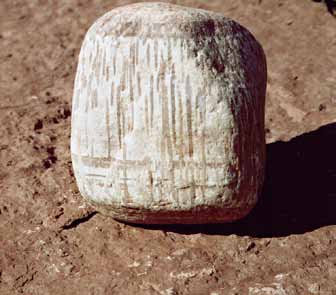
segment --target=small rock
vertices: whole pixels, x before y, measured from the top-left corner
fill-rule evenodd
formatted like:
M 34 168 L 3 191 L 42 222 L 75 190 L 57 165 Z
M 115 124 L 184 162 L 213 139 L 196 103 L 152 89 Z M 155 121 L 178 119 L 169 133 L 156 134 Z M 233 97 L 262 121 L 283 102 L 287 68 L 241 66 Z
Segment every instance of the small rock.
M 255 248 L 256 245 L 255 242 L 250 242 L 247 247 L 246 250 L 246 252 L 248 252 L 254 248 Z
M 43 124 L 42 120 L 38 119 L 35 124 L 34 127 L 35 132 L 37 130 L 39 130 L 43 128 Z

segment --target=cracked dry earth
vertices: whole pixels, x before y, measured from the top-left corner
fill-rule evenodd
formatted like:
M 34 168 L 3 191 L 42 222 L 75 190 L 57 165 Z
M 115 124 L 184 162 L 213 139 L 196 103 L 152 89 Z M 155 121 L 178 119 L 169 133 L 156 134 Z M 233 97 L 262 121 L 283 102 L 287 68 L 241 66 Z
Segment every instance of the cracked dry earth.
M 249 28 L 264 47 L 268 61 L 268 83 L 266 111 L 267 155 L 268 160 L 266 182 L 258 205 L 248 217 L 237 223 L 226 225 L 140 227 L 119 223 L 94 211 L 80 197 L 72 171 L 69 147 L 71 104 L 74 77 L 80 45 L 87 29 L 94 20 L 113 7 L 131 2 L 106 0 L 63 0 L 55 1 L 33 0 L 1 0 L 0 5 L 0 262 L 0 294 L 191 294 L 336 294 L 336 123 L 336 19 L 329 14 L 321 3 L 305 0 L 273 0 L 177 1 L 173 2 L 221 12 Z

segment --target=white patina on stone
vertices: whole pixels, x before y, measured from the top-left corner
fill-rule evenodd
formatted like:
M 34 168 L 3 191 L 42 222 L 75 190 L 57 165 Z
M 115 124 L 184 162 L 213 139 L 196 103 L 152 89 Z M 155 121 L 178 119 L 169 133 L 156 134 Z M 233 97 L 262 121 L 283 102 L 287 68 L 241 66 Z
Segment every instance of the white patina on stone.
M 87 33 L 80 53 L 73 98 L 71 148 L 74 171 L 81 194 L 99 208 L 117 219 L 143 223 L 204 223 L 233 221 L 246 215 L 255 204 L 263 182 L 265 157 L 264 112 L 266 81 L 266 63 L 262 48 L 252 35 L 238 23 L 212 12 L 164 3 L 138 3 L 112 10 L 96 21 Z

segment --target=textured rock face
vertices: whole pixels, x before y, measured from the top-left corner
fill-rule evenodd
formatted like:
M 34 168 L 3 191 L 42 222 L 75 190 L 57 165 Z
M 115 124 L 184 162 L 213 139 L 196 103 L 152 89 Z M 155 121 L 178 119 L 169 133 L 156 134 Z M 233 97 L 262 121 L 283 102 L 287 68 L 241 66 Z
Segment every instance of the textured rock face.
M 262 185 L 264 173 L 264 106 L 266 82 L 266 62 L 261 46 L 247 30 L 235 22 L 215 13 L 163 3 L 139 3 L 112 10 L 95 22 L 86 35 L 80 54 L 73 100 L 71 147 L 74 171 L 81 194 L 104 212 L 120 220 L 145 223 L 204 223 L 232 221 L 246 215 L 255 204 Z

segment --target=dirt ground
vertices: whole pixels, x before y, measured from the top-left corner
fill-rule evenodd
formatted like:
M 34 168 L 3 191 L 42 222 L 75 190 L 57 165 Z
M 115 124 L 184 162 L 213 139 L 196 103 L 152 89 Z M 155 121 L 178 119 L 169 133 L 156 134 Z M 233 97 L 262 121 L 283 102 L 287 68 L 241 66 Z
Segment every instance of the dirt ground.
M 327 12 L 325 5 L 308 0 L 250 0 L 174 1 L 176 3 L 218 11 L 240 22 L 254 34 L 264 47 L 268 62 L 268 84 L 266 110 L 267 155 L 267 173 L 264 191 L 255 210 L 242 221 L 227 225 L 137 227 L 119 223 L 94 211 L 82 200 L 75 183 L 71 165 L 69 146 L 72 89 L 79 49 L 86 30 L 95 19 L 110 9 L 131 1 L 93 0 L 0 0 L 0 294 L 44 294 L 165 294 L 169 295 L 194 294 L 336 294 L 336 122 L 336 18 Z

